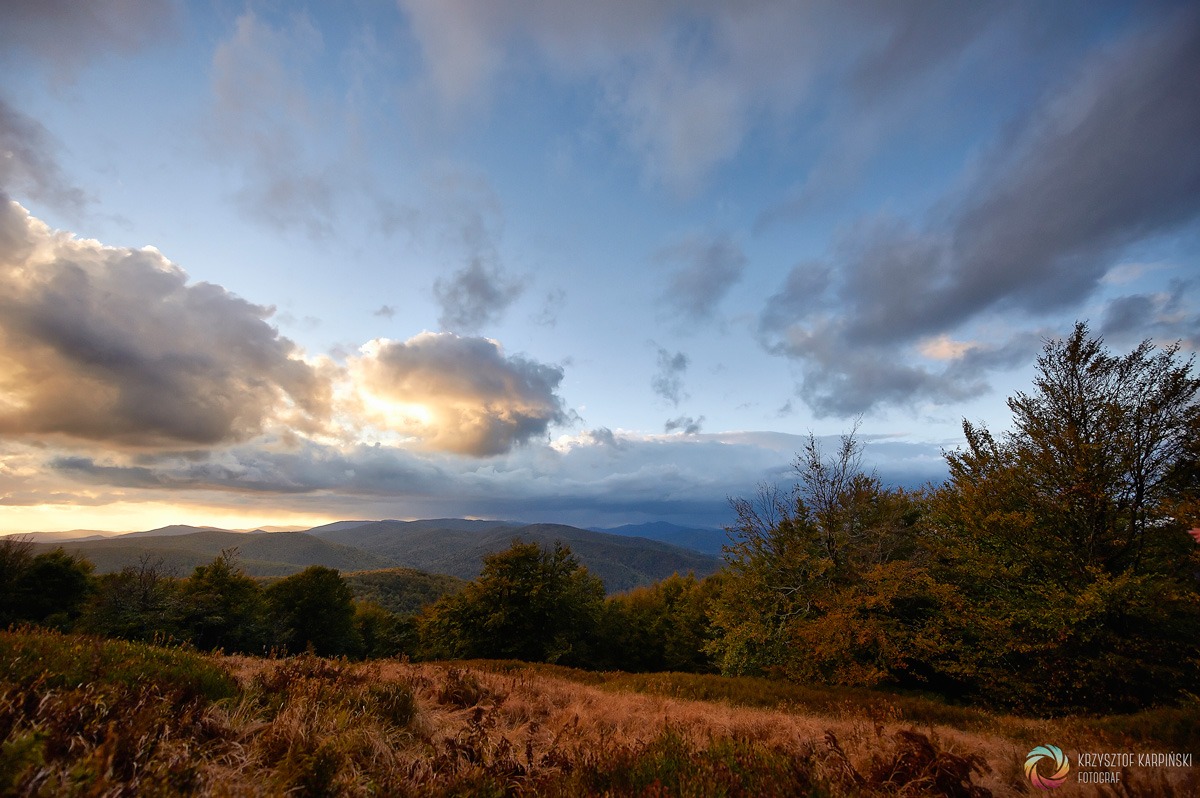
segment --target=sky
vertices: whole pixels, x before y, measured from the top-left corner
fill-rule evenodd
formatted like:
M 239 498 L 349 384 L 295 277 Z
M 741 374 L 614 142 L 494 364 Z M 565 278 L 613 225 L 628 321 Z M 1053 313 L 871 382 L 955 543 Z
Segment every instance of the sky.
M 728 498 L 795 481 L 790 467 L 810 433 L 827 444 L 857 426 L 865 461 L 886 483 L 914 487 L 945 476 L 943 453 L 961 444 L 963 418 L 1003 431 L 1011 421 L 1004 399 L 1028 387 L 1041 346 L 1083 320 L 1117 352 L 1148 338 L 1195 352 L 1200 334 L 1200 10 L 1192 2 L 916 2 L 353 0 L 339 3 L 143 0 L 16 0 L 0 4 L 0 532 L 73 529 L 138 530 L 179 522 L 231 527 L 378 518 L 481 517 L 605 526 L 657 520 L 717 527 L 733 522 Z

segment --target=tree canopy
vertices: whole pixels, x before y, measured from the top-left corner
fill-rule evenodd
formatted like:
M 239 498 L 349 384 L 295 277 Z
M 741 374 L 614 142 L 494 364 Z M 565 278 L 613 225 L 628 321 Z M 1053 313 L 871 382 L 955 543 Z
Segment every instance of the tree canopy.
M 507 550 L 485 557 L 480 577 L 458 593 L 440 599 L 423 620 L 422 638 L 428 650 L 445 656 L 503 658 L 575 664 L 585 663 L 604 599 L 603 581 L 589 573 L 562 543 L 556 543 L 553 550 L 515 539 Z
M 860 445 L 850 433 L 831 457 L 823 454 L 813 437 L 795 464 L 797 483 L 790 495 L 768 485 L 753 499 L 737 499 L 724 588 L 712 612 L 717 634 L 709 646 L 727 673 L 776 672 L 803 680 L 855 684 L 923 685 L 942 692 L 1039 713 L 1131 709 L 1200 690 L 1200 553 L 1185 531 L 1200 524 L 1197 496 L 1200 417 L 1200 381 L 1176 344 L 1159 349 L 1147 340 L 1125 355 L 1114 354 L 1080 322 L 1067 337 L 1045 343 L 1031 391 L 1011 396 L 1012 429 L 1000 435 L 964 420 L 965 449 L 946 453 L 951 478 L 944 485 L 919 494 L 886 488 L 860 467 Z

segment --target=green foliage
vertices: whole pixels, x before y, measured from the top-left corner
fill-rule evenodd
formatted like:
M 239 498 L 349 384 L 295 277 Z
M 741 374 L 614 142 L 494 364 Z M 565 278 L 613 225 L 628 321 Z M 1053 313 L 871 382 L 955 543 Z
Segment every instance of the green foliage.
M 224 551 L 208 565 L 198 566 L 190 577 L 183 581 L 179 589 L 179 625 L 195 646 L 207 650 L 220 649 L 239 652 L 261 652 L 268 641 L 266 606 L 262 590 L 256 581 L 245 574 L 236 563 L 237 549 Z
M 414 653 L 418 646 L 417 627 L 415 619 L 411 616 L 399 616 L 373 603 L 356 601 L 354 605 L 354 629 L 361 647 L 360 652 L 362 656 L 369 659 L 391 657 Z
M 655 671 L 705 672 L 715 669 L 705 649 L 712 635 L 708 609 L 719 588 L 719 577 L 715 576 L 699 581 L 692 574 L 682 577 L 676 574 L 650 586 L 609 597 L 606 601 L 598 629 L 595 664 L 601 667 L 634 672 Z
M 581 664 L 589 659 L 588 645 L 594 634 L 604 599 L 603 583 L 580 565 L 567 547 L 557 544 L 552 550 L 514 540 L 509 550 L 485 557 L 481 576 L 458 593 L 441 599 L 425 614 L 421 622 L 421 639 L 426 655 L 449 657 L 486 657 Z
M 1175 345 L 1158 351 L 1147 341 L 1125 356 L 1112 355 L 1081 323 L 1065 340 L 1046 343 L 1032 391 L 1009 399 L 1015 429 L 1000 437 L 964 421 L 967 449 L 946 454 L 952 478 L 940 489 L 916 495 L 885 488 L 859 468 L 859 446 L 851 433 L 829 459 L 812 439 L 796 463 L 798 485 L 790 497 L 767 487 L 753 500 L 734 500 L 738 518 L 723 587 L 711 613 L 717 634 L 708 646 L 725 673 L 772 673 L 823 684 L 919 686 L 949 695 L 1045 715 L 1073 711 L 1126 711 L 1200 692 L 1200 555 L 1184 529 L 1200 520 L 1199 382 Z
M 29 621 L 64 629 L 70 626 L 79 613 L 92 588 L 92 565 L 87 561 L 69 554 L 61 548 L 33 555 L 31 543 L 13 538 L 4 538 L 0 545 L 0 627 L 18 621 Z
M 45 691 L 91 684 L 110 684 L 131 687 L 148 684 L 161 692 L 179 696 L 179 700 L 203 699 L 213 701 L 236 694 L 236 685 L 225 670 L 192 651 L 111 640 L 87 635 L 60 634 L 46 630 L 27 630 L 0 633 L 0 680 L 23 690 Z
M 32 561 L 32 543 L 16 536 L 7 536 L 0 539 L 0 628 L 6 627 L 21 619 L 20 584 Z
M 291 653 L 301 653 L 310 649 L 321 656 L 357 654 L 362 645 L 355 626 L 355 609 L 350 589 L 337 570 L 319 566 L 311 566 L 302 572 L 282 579 L 270 585 L 266 590 L 266 598 L 274 625 L 284 648 Z
M 138 566 L 127 567 L 117 574 L 106 574 L 97 578 L 94 591 L 81 619 L 82 631 L 130 640 L 149 641 L 183 637 L 176 622 L 179 612 L 179 583 L 164 573 L 161 560 L 152 559 L 148 553 L 142 557 Z
M 467 581 L 445 574 L 435 574 L 408 568 L 393 568 L 342 574 L 357 601 L 376 605 L 392 613 L 403 615 L 417 613 L 443 596 L 459 591 Z

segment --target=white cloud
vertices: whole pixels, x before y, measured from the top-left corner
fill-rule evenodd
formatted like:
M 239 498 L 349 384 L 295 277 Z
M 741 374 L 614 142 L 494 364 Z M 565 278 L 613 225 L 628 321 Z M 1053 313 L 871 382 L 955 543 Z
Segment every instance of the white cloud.
M 69 439 L 132 447 L 208 446 L 250 438 L 275 421 L 305 429 L 317 424 L 328 410 L 328 385 L 318 369 L 304 360 L 298 348 L 267 322 L 273 309 L 246 302 L 213 283 L 189 283 L 186 273 L 155 250 L 112 247 L 50 229 L 15 202 L 0 196 L 0 433 L 27 439 Z
M 361 397 L 361 413 L 378 426 L 409 436 L 428 449 L 478 456 L 502 454 L 523 443 L 545 436 L 550 426 L 568 420 L 562 400 L 556 392 L 563 377 L 563 369 L 534 362 L 520 356 L 506 356 L 497 341 L 481 338 L 465 338 L 449 333 L 423 333 L 403 342 L 380 339 L 367 343 L 350 367 Z

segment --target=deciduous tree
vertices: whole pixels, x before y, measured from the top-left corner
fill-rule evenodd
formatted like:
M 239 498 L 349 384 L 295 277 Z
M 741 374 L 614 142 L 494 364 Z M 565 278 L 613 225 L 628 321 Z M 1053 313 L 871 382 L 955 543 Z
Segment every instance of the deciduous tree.
M 603 581 L 587 572 L 565 545 L 556 543 L 553 550 L 515 539 L 508 550 L 485 557 L 481 575 L 458 593 L 441 598 L 423 618 L 421 637 L 426 651 L 432 656 L 505 658 L 586 665 L 604 597 Z

